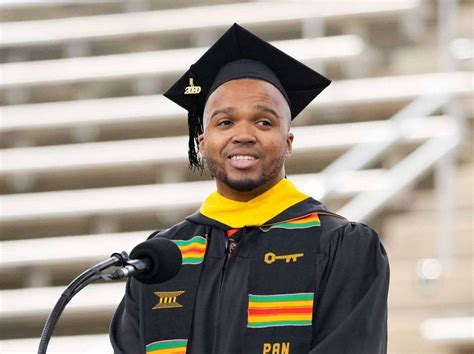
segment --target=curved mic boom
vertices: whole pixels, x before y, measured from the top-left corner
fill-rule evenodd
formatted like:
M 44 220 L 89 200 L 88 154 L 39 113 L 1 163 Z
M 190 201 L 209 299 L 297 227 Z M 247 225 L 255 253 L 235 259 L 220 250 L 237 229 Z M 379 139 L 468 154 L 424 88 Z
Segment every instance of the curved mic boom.
M 55 326 L 62 312 L 70 300 L 81 290 L 89 284 L 98 279 L 109 280 L 116 280 L 131 276 L 143 283 L 150 284 L 164 282 L 170 279 L 176 275 L 180 269 L 182 264 L 182 255 L 177 245 L 173 242 L 164 238 L 154 238 L 138 244 L 131 252 L 130 259 L 125 252 L 115 253 L 108 259 L 88 269 L 71 282 L 63 293 L 50 314 L 44 326 L 39 345 L 38 354 L 45 354 L 52 334 Z M 122 266 L 111 274 L 103 274 L 102 271 L 112 266 Z

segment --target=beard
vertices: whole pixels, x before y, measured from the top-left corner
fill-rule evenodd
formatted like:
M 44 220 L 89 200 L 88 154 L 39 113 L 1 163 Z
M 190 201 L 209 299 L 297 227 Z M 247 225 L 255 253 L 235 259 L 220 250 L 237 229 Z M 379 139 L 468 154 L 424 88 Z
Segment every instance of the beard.
M 221 164 L 218 163 L 214 160 L 208 157 L 203 158 L 212 176 L 226 185 L 230 188 L 238 192 L 249 192 L 275 179 L 280 173 L 284 164 L 285 156 L 280 156 L 271 161 L 270 165 L 274 168 L 268 169 L 264 168 L 264 171 L 268 171 L 267 173 L 263 173 L 258 177 L 252 179 L 246 177 L 238 179 L 231 179 Z

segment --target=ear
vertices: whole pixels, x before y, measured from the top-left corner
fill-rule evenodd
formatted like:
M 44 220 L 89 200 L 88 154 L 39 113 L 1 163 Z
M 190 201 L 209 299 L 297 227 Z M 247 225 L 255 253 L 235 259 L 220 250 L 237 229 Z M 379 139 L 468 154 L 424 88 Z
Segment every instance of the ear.
M 289 131 L 286 140 L 286 147 L 285 158 L 289 158 L 291 156 L 292 152 L 292 144 L 294 139 L 294 135 L 290 132 Z
M 205 154 L 205 145 L 204 134 L 200 134 L 198 137 L 199 148 L 199 152 L 203 155 Z

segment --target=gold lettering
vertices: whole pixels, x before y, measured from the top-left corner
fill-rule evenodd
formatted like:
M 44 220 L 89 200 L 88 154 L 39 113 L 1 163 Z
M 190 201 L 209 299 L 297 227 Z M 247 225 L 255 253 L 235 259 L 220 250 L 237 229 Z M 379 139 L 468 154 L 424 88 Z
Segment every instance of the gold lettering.
M 290 354 L 290 342 L 283 342 L 281 343 L 264 343 L 263 345 L 263 349 L 262 354 Z
M 264 343 L 263 348 L 262 354 L 263 352 L 263 354 L 267 354 L 271 352 L 270 351 L 272 347 L 271 343 Z
M 201 87 L 199 86 L 189 86 L 185 88 L 185 92 L 184 93 L 185 95 L 192 94 L 199 94 L 201 91 Z
M 280 354 L 280 343 L 274 343 L 273 346 L 272 354 Z
M 192 94 L 199 94 L 201 91 L 201 86 L 196 86 L 195 87 L 193 78 L 189 78 L 189 86 L 186 87 L 184 93 L 185 95 Z

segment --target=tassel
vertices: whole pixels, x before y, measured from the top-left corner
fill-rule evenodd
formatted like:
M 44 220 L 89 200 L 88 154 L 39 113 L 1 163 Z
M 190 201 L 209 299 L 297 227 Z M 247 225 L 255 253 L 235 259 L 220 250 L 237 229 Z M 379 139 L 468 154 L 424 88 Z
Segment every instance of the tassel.
M 189 169 L 193 171 L 200 171 L 202 174 L 204 167 L 203 162 L 199 155 L 199 143 L 198 138 L 202 133 L 202 121 L 199 115 L 198 110 L 197 104 L 194 104 L 191 110 L 188 111 L 188 124 L 189 134 L 188 149 Z
M 204 167 L 203 162 L 198 153 L 199 149 L 199 144 L 198 137 L 203 133 L 202 122 L 202 118 L 200 117 L 199 94 L 201 91 L 201 86 L 194 86 L 194 63 L 189 70 L 189 86 L 185 88 L 184 95 L 193 95 L 193 102 L 188 112 L 188 126 L 189 134 L 188 149 L 189 169 L 193 171 L 199 170 L 202 174 Z

